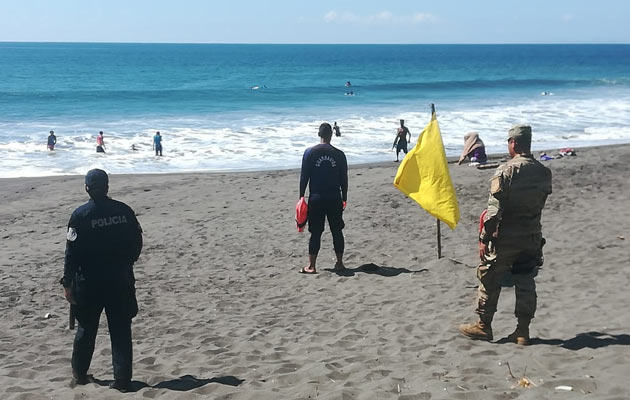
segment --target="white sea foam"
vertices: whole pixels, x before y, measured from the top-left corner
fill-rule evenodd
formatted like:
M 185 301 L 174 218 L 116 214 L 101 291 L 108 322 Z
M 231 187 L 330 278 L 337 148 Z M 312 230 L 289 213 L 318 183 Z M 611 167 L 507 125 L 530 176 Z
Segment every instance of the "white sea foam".
M 342 137 L 333 139 L 333 144 L 345 151 L 350 163 L 391 160 L 395 157 L 392 147 L 399 118 L 404 118 L 412 133 L 413 143 L 429 119 L 428 107 L 423 104 L 424 110 L 403 112 L 384 108 L 360 110 L 341 118 L 338 110 L 319 110 L 310 116 L 294 113 L 246 116 L 239 119 L 233 115 L 145 120 L 65 122 L 0 123 L 0 177 L 41 176 L 67 174 L 82 174 L 93 167 L 100 167 L 112 173 L 154 173 L 200 171 L 252 170 L 299 167 L 304 149 L 317 142 L 317 129 L 322 120 L 337 121 L 341 128 Z M 457 103 L 438 105 L 438 116 L 447 155 L 458 155 L 463 145 L 463 137 L 466 132 L 478 131 L 489 153 L 506 152 L 506 131 L 515 123 L 529 123 L 534 131 L 534 150 L 615 143 L 630 142 L 630 95 L 597 98 L 569 99 L 558 96 L 542 97 L 520 103 L 470 104 Z M 163 134 L 164 157 L 155 157 L 152 148 L 152 138 L 158 128 Z M 106 154 L 96 154 L 95 149 L 95 133 L 101 129 L 105 131 Z M 46 150 L 46 132 L 51 128 L 56 130 L 58 143 L 54 152 Z M 132 144 L 137 146 L 137 151 L 131 150 Z

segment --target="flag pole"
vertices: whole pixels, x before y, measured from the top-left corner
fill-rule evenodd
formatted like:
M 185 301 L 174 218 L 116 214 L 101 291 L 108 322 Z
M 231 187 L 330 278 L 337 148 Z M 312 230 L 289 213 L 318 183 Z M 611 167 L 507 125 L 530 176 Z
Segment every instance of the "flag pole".
M 441 229 L 440 220 L 438 219 L 436 219 L 437 223 L 437 245 L 438 255 L 438 259 L 440 259 L 442 255 L 441 254 Z
M 440 220 L 436 218 L 437 232 L 437 245 L 438 259 L 442 258 L 441 251 L 441 227 Z M 431 103 L 431 118 L 432 120 L 435 114 L 435 107 L 434 103 Z

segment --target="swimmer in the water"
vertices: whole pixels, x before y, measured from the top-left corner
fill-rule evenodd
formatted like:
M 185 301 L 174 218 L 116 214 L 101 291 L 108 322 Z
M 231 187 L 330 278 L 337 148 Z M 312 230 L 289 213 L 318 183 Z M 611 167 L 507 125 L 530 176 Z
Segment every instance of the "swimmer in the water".
M 346 87 L 348 87 L 352 86 L 350 81 L 347 81 L 345 84 Z

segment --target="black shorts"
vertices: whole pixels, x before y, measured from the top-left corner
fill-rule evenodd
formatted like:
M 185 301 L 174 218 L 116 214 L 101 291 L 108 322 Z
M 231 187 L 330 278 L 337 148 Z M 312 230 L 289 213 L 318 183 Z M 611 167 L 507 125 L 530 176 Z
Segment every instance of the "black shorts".
M 308 226 L 309 232 L 323 232 L 324 230 L 326 216 L 331 230 L 331 231 L 342 230 L 345 226 L 343 219 L 343 207 L 341 199 L 309 199 L 308 206 Z
M 408 152 L 407 143 L 406 141 L 399 141 L 397 145 L 397 153 L 401 151 L 402 150 L 405 154 Z

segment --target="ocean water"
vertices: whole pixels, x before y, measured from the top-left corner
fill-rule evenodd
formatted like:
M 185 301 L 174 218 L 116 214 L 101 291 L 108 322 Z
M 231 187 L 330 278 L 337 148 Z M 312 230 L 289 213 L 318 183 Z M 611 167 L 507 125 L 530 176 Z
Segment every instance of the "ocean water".
M 429 104 L 435 103 L 447 154 L 456 156 L 462 150 L 464 133 L 477 130 L 490 152 L 505 152 L 506 131 L 515 123 L 530 123 L 534 131 L 534 149 L 541 149 L 630 142 L 630 45 L 295 45 L 0 43 L 0 177 L 81 174 L 96 166 L 113 173 L 148 173 L 201 171 L 252 170 L 299 167 L 304 148 L 316 143 L 319 123 L 337 121 L 343 135 L 332 143 L 346 152 L 350 163 L 392 160 L 396 157 L 391 149 L 399 119 L 404 118 L 415 140 L 429 119 Z M 158 129 L 163 135 L 164 158 L 153 156 L 152 137 Z M 107 154 L 95 153 L 95 140 L 98 130 L 104 130 Z M 59 139 L 54 153 L 46 150 L 46 137 L 52 128 Z M 139 151 L 129 149 L 134 143 Z

